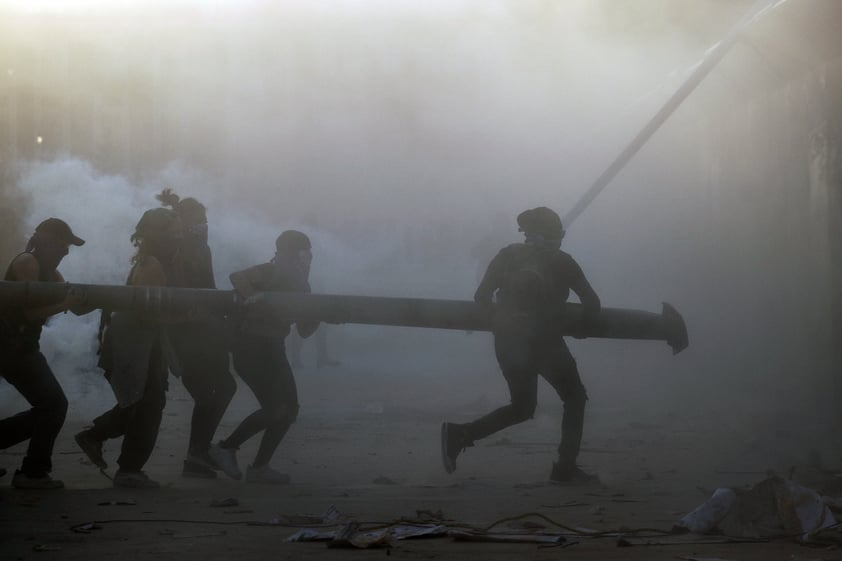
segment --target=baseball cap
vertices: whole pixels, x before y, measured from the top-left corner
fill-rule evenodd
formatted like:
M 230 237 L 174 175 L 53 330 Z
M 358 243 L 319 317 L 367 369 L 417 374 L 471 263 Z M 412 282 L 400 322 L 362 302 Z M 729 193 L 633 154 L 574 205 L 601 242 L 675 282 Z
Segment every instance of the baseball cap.
M 74 234 L 68 224 L 62 220 L 57 218 L 52 217 L 45 220 L 38 225 L 35 230 L 36 233 L 46 234 L 69 244 L 77 246 L 81 246 L 86 242 Z

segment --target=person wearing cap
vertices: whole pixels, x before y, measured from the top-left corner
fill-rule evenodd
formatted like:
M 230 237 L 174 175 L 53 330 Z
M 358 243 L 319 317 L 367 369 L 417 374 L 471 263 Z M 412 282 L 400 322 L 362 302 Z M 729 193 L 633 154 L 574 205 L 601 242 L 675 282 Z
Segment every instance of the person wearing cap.
M 55 441 L 65 419 L 68 403 L 64 393 L 40 350 L 40 337 L 42 328 L 49 317 L 69 310 L 78 314 L 87 313 L 83 299 L 71 290 L 60 303 L 43 303 L 5 311 L 0 321 L 0 374 L 31 404 L 31 409 L 0 421 L 0 450 L 30 440 L 20 469 L 15 472 L 12 482 L 13 487 L 28 489 L 53 489 L 63 487 L 63 481 L 51 478 L 52 464 L 51 458 Z M 57 268 L 72 246 L 81 246 L 86 242 L 74 234 L 67 223 L 57 218 L 49 218 L 38 225 L 25 250 L 12 260 L 3 279 L 7 281 L 34 282 L 65 282 Z
M 587 397 L 574 360 L 556 325 L 559 311 L 572 289 L 584 306 L 583 323 L 580 327 L 580 336 L 584 336 L 588 323 L 593 322 L 600 312 L 600 300 L 575 260 L 559 248 L 565 233 L 559 216 L 546 206 L 523 211 L 516 219 L 520 230 L 525 236 L 525 241 L 504 247 L 491 261 L 475 294 L 475 301 L 491 314 L 496 356 L 510 391 L 511 402 L 472 422 L 463 424 L 443 422 L 441 432 L 441 452 L 445 470 L 451 474 L 456 468 L 456 459 L 465 448 L 505 428 L 532 418 L 537 402 L 537 382 L 539 374 L 547 380 L 562 400 L 564 405 L 558 460 L 553 464 L 549 479 L 560 482 L 571 481 L 585 482 L 596 478 L 580 470 L 576 463 L 582 436 L 585 405 Z
M 254 462 L 246 468 L 245 481 L 251 483 L 284 484 L 289 483 L 289 476 L 274 469 L 269 464 L 276 449 L 295 420 L 299 409 L 295 379 L 286 354 L 284 342 L 291 329 L 290 322 L 276 319 L 259 305 L 260 292 L 273 291 L 310 293 L 309 274 L 312 257 L 310 240 L 303 232 L 287 229 L 276 239 L 276 254 L 270 262 L 232 273 L 230 279 L 238 295 L 244 299 L 246 309 L 233 344 L 233 361 L 235 370 L 252 391 L 259 402 L 260 408 L 243 420 L 230 436 L 210 448 L 210 455 L 229 476 L 239 480 L 242 476 L 236 457 L 237 448 L 262 430 L 263 434 Z M 297 331 L 305 339 L 318 329 L 318 323 L 295 322 Z
M 183 463 L 182 477 L 211 479 L 216 477 L 216 471 L 221 469 L 208 454 L 215 433 L 229 404 L 236 392 L 236 383 L 230 371 L 228 344 L 221 321 L 210 317 L 204 317 L 169 326 L 169 336 L 179 367 L 175 372 L 194 401 L 186 458 Z M 157 197 L 163 205 L 173 209 L 179 216 L 184 232 L 180 249 L 180 259 L 183 271 L 183 288 L 216 289 L 211 251 L 208 242 L 208 226 L 205 206 L 193 197 L 181 198 L 169 189 L 165 189 Z
M 183 316 L 151 312 L 120 311 L 107 316 L 99 363 L 116 397 L 116 405 L 94 420 L 92 427 L 75 435 L 76 442 L 92 463 L 104 471 L 107 467 L 102 451 L 104 441 L 122 436 L 123 440 L 117 463 L 119 467 L 113 478 L 114 487 L 139 488 L 157 488 L 160 484 L 147 476 L 143 469 L 155 446 L 166 401 L 167 379 L 170 364 L 166 351 L 168 345 L 166 325 L 186 320 Z M 182 235 L 182 227 L 178 215 L 170 209 L 156 208 L 144 212 L 130 239 L 137 249 L 127 281 L 131 286 L 180 286 L 182 274 L 178 253 Z

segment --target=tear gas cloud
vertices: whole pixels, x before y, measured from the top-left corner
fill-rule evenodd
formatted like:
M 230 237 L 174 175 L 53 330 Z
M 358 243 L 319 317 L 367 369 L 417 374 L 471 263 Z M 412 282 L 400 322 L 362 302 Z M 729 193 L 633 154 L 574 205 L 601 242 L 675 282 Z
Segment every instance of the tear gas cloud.
M 218 286 L 228 288 L 228 273 L 271 258 L 274 237 L 284 228 L 304 229 L 314 241 L 313 285 L 323 292 L 470 299 L 483 267 L 499 247 L 520 240 L 513 217 L 524 208 L 546 204 L 563 214 L 674 90 L 747 4 L 646 2 L 570 2 L 187 2 L 103 8 L 95 18 L 84 8 L 49 17 L 50 3 L 23 13 L 10 4 L 0 8 L 13 15 L 0 24 L 0 95 L 5 108 L 2 197 L 17 231 L 5 233 L 19 243 L 43 217 L 65 218 L 89 244 L 73 250 L 60 269 L 72 281 L 122 284 L 128 271 L 132 227 L 165 185 L 208 206 Z M 809 122 L 792 128 L 813 86 L 808 79 L 798 91 L 757 95 L 752 89 L 764 71 L 744 46 L 735 49 L 569 231 L 564 247 L 579 260 L 605 305 L 656 310 L 667 300 L 685 314 L 692 347 L 673 358 L 664 345 L 594 341 L 571 343 L 593 402 L 621 402 L 641 408 L 715 411 L 786 409 L 797 413 L 825 392 L 827 266 L 817 240 L 826 215 L 805 170 Z M 454 373 L 496 369 L 488 336 L 344 326 L 330 332 L 346 363 L 360 370 L 390 369 L 398 376 L 420 370 Z M 108 396 L 93 367 L 92 341 L 96 318 L 61 317 L 45 332 L 44 345 L 68 392 Z M 493 373 L 467 375 L 466 385 L 501 383 Z M 16 247 L 7 240 L 3 247 L 9 259 Z

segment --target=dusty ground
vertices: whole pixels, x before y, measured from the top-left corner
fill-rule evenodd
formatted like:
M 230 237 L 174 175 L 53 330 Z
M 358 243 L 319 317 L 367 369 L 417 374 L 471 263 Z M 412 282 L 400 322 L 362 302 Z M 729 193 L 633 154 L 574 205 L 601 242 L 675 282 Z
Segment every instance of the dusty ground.
M 458 472 L 447 476 L 440 466 L 438 432 L 441 420 L 464 421 L 502 401 L 504 388 L 494 372 L 464 374 L 469 384 L 493 379 L 478 397 L 463 390 L 448 391 L 450 376 L 418 373 L 408 382 L 383 369 L 363 368 L 353 363 L 330 369 L 300 368 L 298 374 L 302 414 L 276 456 L 275 465 L 292 476 L 293 484 L 281 487 L 252 486 L 223 478 L 209 481 L 180 478 L 190 402 L 179 382 L 173 381 L 159 444 L 146 471 L 163 483 L 163 489 L 148 492 L 116 490 L 76 450 L 71 436 L 98 412 L 83 399 L 76 400 L 57 447 L 55 472 L 68 486 L 60 492 L 22 492 L 9 487 L 9 474 L 0 486 L 0 560 L 27 559 L 95 560 L 102 559 L 347 559 L 392 558 L 403 559 L 671 559 L 693 557 L 753 560 L 838 559 L 842 552 L 804 547 L 784 540 L 752 544 L 702 543 L 703 537 L 685 537 L 691 544 L 651 537 L 653 544 L 619 548 L 616 537 L 577 539 L 568 547 L 455 542 L 449 538 L 399 541 L 390 550 L 327 549 L 324 543 L 285 543 L 295 528 L 251 525 L 247 522 L 268 522 L 280 514 L 323 514 L 331 505 L 362 522 L 391 522 L 403 517 L 416 518 L 418 510 L 439 511 L 449 520 L 485 527 L 500 519 L 536 512 L 567 526 L 603 530 L 638 528 L 669 529 L 682 515 L 704 500 L 714 487 L 759 482 L 767 468 L 785 470 L 799 460 L 778 453 L 799 436 L 784 428 L 771 428 L 767 438 L 758 437 L 753 428 L 698 416 L 690 406 L 685 413 L 653 413 L 645 405 L 599 400 L 599 386 L 593 391 L 581 464 L 600 475 L 603 485 L 565 486 L 545 484 L 557 442 L 561 410 L 543 384 L 537 418 L 480 443 L 460 458 Z M 243 385 L 222 426 L 224 434 L 253 406 L 253 400 Z M 20 462 L 22 447 L 0 453 L 0 464 L 11 470 Z M 87 534 L 71 532 L 72 526 L 96 520 L 102 528 Z M 211 508 L 211 499 L 237 498 L 237 507 Z M 241 465 L 247 464 L 256 447 L 253 441 L 240 452 Z M 107 459 L 114 463 L 118 442 L 107 446 Z M 532 522 L 550 525 L 546 519 L 532 518 Z M 137 503 L 133 505 L 106 504 L 120 501 Z

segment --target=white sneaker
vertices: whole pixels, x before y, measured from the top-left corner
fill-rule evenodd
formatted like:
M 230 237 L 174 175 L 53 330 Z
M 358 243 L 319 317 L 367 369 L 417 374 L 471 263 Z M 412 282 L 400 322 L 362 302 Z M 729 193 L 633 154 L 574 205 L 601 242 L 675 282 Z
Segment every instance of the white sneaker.
M 236 449 L 224 448 L 218 443 L 211 446 L 208 451 L 209 456 L 224 473 L 230 477 L 236 480 L 242 479 L 242 473 L 238 465 L 236 454 Z
M 245 479 L 247 483 L 255 483 L 281 485 L 285 485 L 290 483 L 290 476 L 287 474 L 281 473 L 267 465 L 259 467 L 254 467 L 250 465 L 247 468 Z

